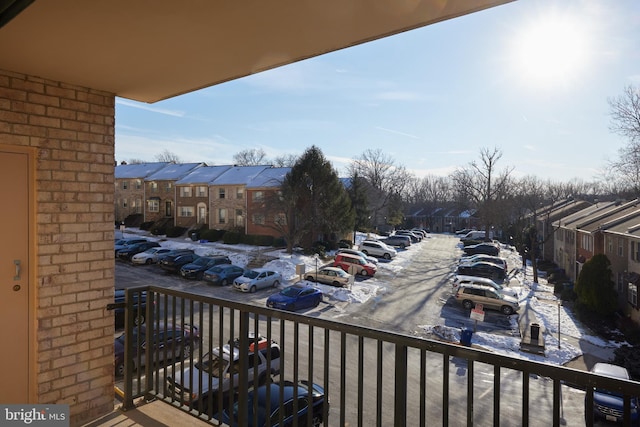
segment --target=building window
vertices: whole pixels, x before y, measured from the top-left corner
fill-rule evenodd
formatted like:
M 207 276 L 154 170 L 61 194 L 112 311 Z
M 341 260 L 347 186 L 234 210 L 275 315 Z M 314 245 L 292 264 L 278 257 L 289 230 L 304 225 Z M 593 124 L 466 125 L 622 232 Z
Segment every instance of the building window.
M 191 187 L 186 186 L 180 188 L 180 196 L 183 197 L 191 197 Z
M 633 307 L 637 307 L 637 285 L 629 282 L 628 287 L 628 301 Z
M 607 237 L 607 253 L 612 254 L 613 252 L 613 240 L 611 237 Z
M 139 190 L 140 189 L 142 188 L 142 181 L 140 180 L 136 180 L 135 183 L 135 189 Z
M 166 201 L 165 204 L 165 216 L 169 217 L 173 216 L 173 212 L 172 203 L 171 201 Z
M 623 246 L 624 242 L 623 239 L 619 238 L 618 241 L 618 256 L 621 257 L 623 256 L 624 247 Z
M 218 198 L 221 199 L 225 199 L 225 188 L 219 188 L 218 194 Z
M 226 209 L 218 209 L 218 223 L 220 224 L 224 224 L 226 223 L 226 219 L 227 213 Z
M 198 186 L 197 185 L 196 190 L 197 197 L 206 197 L 207 193 L 207 187 L 205 186 Z
M 286 215 L 283 213 L 278 213 L 280 214 L 276 214 L 274 218 L 274 223 L 280 226 L 283 226 L 287 224 Z
M 159 212 L 159 200 L 149 200 L 148 203 L 148 208 L 149 212 Z
M 143 207 L 142 200 L 143 199 L 136 199 L 133 207 L 135 208 L 135 212 L 138 213 L 142 213 L 141 211 Z
M 244 188 L 242 187 L 237 187 L 236 190 L 236 199 L 244 199 Z
M 172 189 L 172 182 L 166 182 L 165 189 L 166 192 L 170 192 Z
M 261 191 L 254 191 L 252 197 L 253 201 L 262 201 L 264 198 L 264 193 Z
M 128 206 L 127 199 L 123 199 L 122 206 L 123 208 L 127 208 Z
M 265 218 L 263 214 L 253 214 L 252 218 L 252 222 L 255 224 L 264 225 L 265 221 Z
M 180 207 L 179 216 L 182 217 L 193 217 L 194 215 L 194 208 L 192 207 L 182 206 L 184 207 Z
M 237 209 L 235 210 L 236 220 L 236 226 L 238 226 L 239 227 L 244 225 L 244 221 L 243 210 L 241 209 Z
M 129 185 L 128 181 L 122 181 L 122 188 L 123 190 L 127 190 L 129 186 Z
M 150 185 L 151 192 L 156 193 L 158 192 L 158 186 L 157 182 L 151 182 Z

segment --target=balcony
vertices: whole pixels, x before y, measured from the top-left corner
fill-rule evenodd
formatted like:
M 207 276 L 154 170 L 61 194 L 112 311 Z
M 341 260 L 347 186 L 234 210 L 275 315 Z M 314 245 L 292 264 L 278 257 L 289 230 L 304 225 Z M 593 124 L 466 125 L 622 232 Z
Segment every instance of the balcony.
M 474 348 L 446 343 L 219 299 L 149 286 L 126 290 L 127 307 L 132 308 L 141 291 L 147 294 L 146 317 L 147 337 L 168 330 L 167 325 L 187 325 L 186 330 L 197 330 L 200 340 L 187 352 L 187 357 L 171 359 L 170 354 L 182 355 L 186 339 L 152 349 L 146 346 L 149 354 L 134 351 L 141 343 L 140 335 L 133 335 L 134 319 L 133 310 L 126 310 L 125 327 L 126 335 L 124 377 L 117 381 L 123 392 L 123 410 L 133 409 L 135 400 L 141 398 L 194 417 L 210 425 L 220 425 L 215 415 L 236 401 L 239 426 L 257 422 L 247 417 L 257 412 L 248 407 L 249 384 L 285 380 L 319 384 L 327 396 L 320 409 L 325 426 L 341 426 L 512 425 L 530 426 L 593 425 L 593 420 L 584 417 L 592 413 L 594 388 L 612 390 L 624 396 L 625 421 L 630 420 L 632 396 L 640 396 L 640 383 L 604 377 L 573 369 L 504 356 Z M 183 379 L 193 390 L 183 389 L 168 381 L 203 358 L 208 353 L 247 349 L 259 343 L 258 335 L 279 344 L 279 358 L 266 352 L 266 371 L 279 370 L 279 375 L 260 379 L 258 358 L 250 358 L 248 351 L 238 351 L 238 386 L 233 393 L 224 393 L 221 387 L 215 392 L 193 396 L 194 390 L 212 389 L 216 378 L 192 369 Z M 311 424 L 311 411 L 299 420 L 300 425 Z M 143 357 L 149 361 L 168 361 L 142 364 Z

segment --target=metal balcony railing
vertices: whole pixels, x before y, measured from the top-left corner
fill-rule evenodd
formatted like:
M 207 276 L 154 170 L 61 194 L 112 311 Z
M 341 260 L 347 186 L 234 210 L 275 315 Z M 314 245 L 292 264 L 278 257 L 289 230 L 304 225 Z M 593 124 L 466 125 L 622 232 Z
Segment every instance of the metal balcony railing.
M 325 398 L 321 404 L 321 418 L 325 426 L 360 426 L 509 425 L 528 426 L 593 425 L 592 415 L 594 388 L 612 390 L 624 396 L 625 425 L 630 423 L 634 396 L 640 396 L 640 383 L 603 377 L 586 372 L 492 353 L 478 349 L 261 307 L 150 286 L 126 290 L 125 338 L 125 359 L 123 388 L 125 410 L 134 407 L 134 399 L 141 397 L 162 401 L 218 426 L 221 412 L 235 404 L 238 425 L 257 425 L 257 408 L 249 408 L 248 394 L 252 385 L 276 382 L 283 380 L 319 384 L 324 390 Z M 237 349 L 239 357 L 228 371 L 220 364 L 207 373 L 189 368 L 205 362 L 207 353 L 232 353 Z M 135 333 L 134 323 L 143 292 L 146 296 L 146 334 Z M 262 359 L 251 356 L 251 349 L 265 343 L 261 338 L 278 343 L 279 351 L 265 351 Z M 306 403 L 294 397 L 294 404 L 280 408 L 280 414 L 287 412 L 298 413 Z M 294 421 L 292 425 L 312 425 L 312 411 Z M 231 378 L 224 373 L 237 372 L 237 387 L 224 391 Z M 182 328 L 182 334 L 169 340 L 174 325 Z M 267 425 L 282 424 L 282 418 L 267 418 Z M 260 375 L 264 371 L 272 375 Z

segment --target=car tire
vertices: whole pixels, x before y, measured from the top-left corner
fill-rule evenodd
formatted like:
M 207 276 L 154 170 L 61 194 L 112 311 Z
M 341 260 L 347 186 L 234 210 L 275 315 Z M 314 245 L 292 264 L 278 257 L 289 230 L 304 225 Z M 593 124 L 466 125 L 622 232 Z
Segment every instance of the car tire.
M 507 305 L 505 305 L 501 307 L 501 312 L 506 315 L 510 315 L 513 314 L 514 311 L 512 307 Z
M 332 284 L 332 286 L 337 287 L 343 287 L 343 286 L 340 282 L 336 281 L 335 280 Z
M 273 288 L 277 288 L 279 285 L 280 283 L 277 279 L 275 282 L 274 280 L 273 287 Z
M 360 273 L 361 275 L 366 277 L 368 274 L 366 270 L 364 268 Z
M 308 276 L 307 276 L 306 280 L 308 281 L 315 282 L 315 280 L 314 276 L 310 275 Z
M 227 286 L 229 284 L 227 279 L 222 279 L 221 284 L 221 286 Z
M 320 427 L 322 424 L 322 419 L 319 415 L 315 415 L 312 419 L 311 426 L 316 427 Z
M 185 344 L 182 349 L 182 358 L 185 359 L 189 358 L 190 357 L 192 352 L 190 344 Z
M 367 250 L 362 250 L 361 252 L 368 256 L 369 255 Z
M 134 324 L 135 326 L 139 326 L 145 323 L 145 316 L 143 312 L 137 312 L 134 318 Z
M 474 305 L 472 301 L 468 300 L 464 300 L 462 303 L 462 306 L 466 309 L 472 309 Z
M 149 258 L 145 260 L 145 264 L 147 265 L 151 265 L 153 261 L 151 260 L 153 259 Z
M 255 293 L 257 289 L 255 285 L 253 287 L 252 285 L 249 291 L 251 293 Z
M 119 362 L 121 363 L 116 364 L 115 369 L 115 375 L 116 377 L 120 377 L 124 376 L 125 367 L 123 362 Z
M 405 249 L 406 247 L 407 246 L 403 243 L 401 243 L 400 246 L 401 249 Z
M 388 253 L 384 253 L 383 258 L 387 260 L 390 260 L 391 259 L 391 255 Z

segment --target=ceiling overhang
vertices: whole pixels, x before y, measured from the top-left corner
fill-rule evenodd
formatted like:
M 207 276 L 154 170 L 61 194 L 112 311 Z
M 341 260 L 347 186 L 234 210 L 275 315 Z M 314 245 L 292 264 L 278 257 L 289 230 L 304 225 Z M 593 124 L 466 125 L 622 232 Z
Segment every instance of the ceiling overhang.
M 145 102 L 154 102 L 280 66 L 506 3 L 514 0 L 291 0 L 232 1 L 210 0 L 37 0 L 30 4 L 30 0 L 10 0 L 0 4 L 0 12 L 13 4 L 12 15 L 0 16 L 6 22 L 0 28 L 0 68 L 11 71 L 105 91 L 122 97 Z

